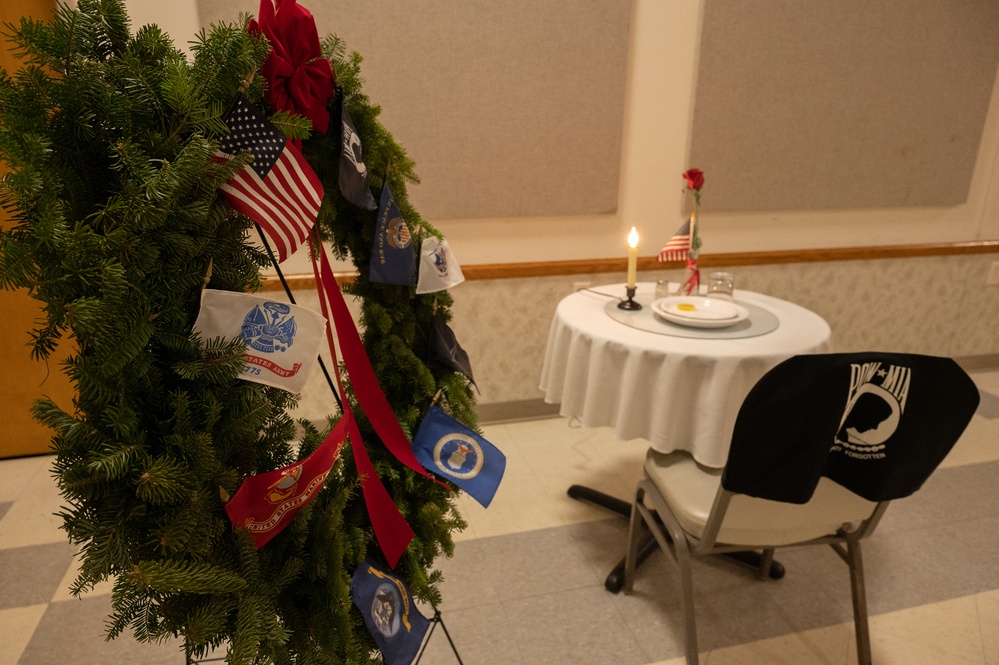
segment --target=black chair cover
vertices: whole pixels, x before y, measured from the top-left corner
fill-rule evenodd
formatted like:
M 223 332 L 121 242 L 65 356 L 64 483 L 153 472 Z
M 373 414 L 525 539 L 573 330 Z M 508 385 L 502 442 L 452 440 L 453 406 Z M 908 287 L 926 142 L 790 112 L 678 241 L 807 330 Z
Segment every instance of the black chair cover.
M 906 497 L 916 491 L 952 448 L 972 418 L 981 397 L 969 376 L 952 359 L 911 354 L 869 352 L 794 356 L 771 370 L 754 386 L 740 409 L 722 482 L 726 489 L 756 497 L 801 504 L 809 501 L 821 476 L 826 476 L 872 502 Z

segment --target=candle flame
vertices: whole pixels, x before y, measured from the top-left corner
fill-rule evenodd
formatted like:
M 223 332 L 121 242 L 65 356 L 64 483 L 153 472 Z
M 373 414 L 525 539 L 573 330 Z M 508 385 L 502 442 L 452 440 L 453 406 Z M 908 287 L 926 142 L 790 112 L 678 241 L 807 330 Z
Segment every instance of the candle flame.
M 628 236 L 628 244 L 630 248 L 637 248 L 639 239 L 636 227 L 632 227 L 632 228 Z

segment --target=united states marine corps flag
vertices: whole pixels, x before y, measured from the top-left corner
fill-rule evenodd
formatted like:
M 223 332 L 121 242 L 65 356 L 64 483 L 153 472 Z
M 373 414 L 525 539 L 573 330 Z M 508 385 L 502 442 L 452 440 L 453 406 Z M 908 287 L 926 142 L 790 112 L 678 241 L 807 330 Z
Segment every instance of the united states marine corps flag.
M 354 572 L 351 585 L 352 600 L 360 611 L 367 627 L 388 665 L 410 665 L 418 654 L 428 631 L 430 623 L 414 605 L 411 593 L 402 580 L 380 569 L 370 559 L 366 559 Z
M 235 495 L 225 505 L 225 510 L 235 528 L 248 528 L 254 543 L 254 547 L 259 549 L 286 527 L 292 520 L 320 491 L 347 438 L 350 415 L 348 411 L 319 447 L 304 460 L 273 471 L 247 477 Z
M 415 255 L 411 233 L 386 182 L 382 190 L 371 256 L 369 277 L 372 282 L 410 286 L 414 282 L 415 270 Z
M 482 505 L 488 507 L 493 498 L 505 471 L 506 459 L 504 454 L 492 444 L 457 420 L 446 414 L 436 406 L 432 406 L 421 423 L 413 443 L 414 454 L 425 468 L 443 478 L 452 481 Z

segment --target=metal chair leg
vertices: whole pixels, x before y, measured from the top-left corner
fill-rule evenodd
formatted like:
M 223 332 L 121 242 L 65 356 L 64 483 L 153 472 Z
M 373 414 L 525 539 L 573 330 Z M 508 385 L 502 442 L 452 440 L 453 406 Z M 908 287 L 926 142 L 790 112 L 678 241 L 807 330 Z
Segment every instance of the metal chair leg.
M 771 565 L 773 562 L 775 548 L 769 548 L 764 550 L 760 559 L 760 562 L 758 570 L 758 575 L 761 580 L 766 579 L 771 576 Z
M 859 665 L 871 665 L 872 661 L 866 594 L 860 541 L 847 543 L 847 562 L 850 569 L 857 651 Z
M 690 549 L 690 542 L 676 518 L 665 509 L 657 511 L 662 523 L 656 521 L 652 512 L 643 505 L 635 504 L 656 540 L 663 550 L 672 554 L 677 564 L 681 588 L 681 601 L 684 620 L 685 652 L 688 665 L 699 665 L 697 641 L 696 618 L 694 603 L 692 567 Z M 659 507 L 658 502 L 654 494 L 653 503 Z
M 674 551 L 680 574 L 682 604 L 684 619 L 685 641 L 685 650 L 687 665 L 699 665 L 697 642 L 696 621 L 694 603 L 691 560 L 686 541 L 678 542 L 674 535 Z
M 640 536 L 642 531 L 642 520 L 638 506 L 644 499 L 645 490 L 639 482 L 634 503 L 631 507 L 629 523 L 628 542 L 624 568 L 624 589 L 628 594 L 632 591 L 637 563 Z

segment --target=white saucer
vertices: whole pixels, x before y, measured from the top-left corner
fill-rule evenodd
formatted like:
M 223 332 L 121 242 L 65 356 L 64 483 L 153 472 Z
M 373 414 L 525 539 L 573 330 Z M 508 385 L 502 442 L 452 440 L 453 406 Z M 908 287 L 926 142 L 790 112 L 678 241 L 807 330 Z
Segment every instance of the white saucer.
M 700 296 L 673 296 L 652 301 L 651 307 L 654 313 L 672 323 L 689 327 L 704 328 L 719 328 L 733 325 L 748 318 L 749 314 L 747 309 L 731 301 Z

